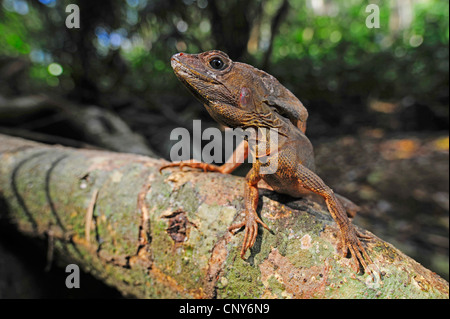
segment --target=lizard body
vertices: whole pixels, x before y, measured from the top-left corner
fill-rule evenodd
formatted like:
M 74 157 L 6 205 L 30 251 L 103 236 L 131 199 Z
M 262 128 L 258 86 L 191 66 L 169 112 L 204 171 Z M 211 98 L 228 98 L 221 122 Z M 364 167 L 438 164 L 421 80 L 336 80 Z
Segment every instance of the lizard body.
M 272 76 L 247 64 L 232 61 L 225 53 L 215 50 L 197 54 L 178 53 L 172 57 L 171 63 L 176 75 L 183 83 L 204 105 L 211 116 L 219 123 L 234 128 L 265 128 L 276 129 L 278 133 L 276 152 L 264 154 L 271 161 L 277 161 L 278 165 L 275 173 L 267 174 L 261 169 L 263 165 L 256 154 L 256 159 L 246 177 L 244 218 L 242 222 L 229 227 L 229 231 L 245 227 L 244 239 L 241 251 L 241 258 L 255 242 L 259 224 L 268 229 L 267 225 L 260 219 L 256 212 L 259 197 L 258 192 L 258 182 L 263 179 L 274 191 L 298 198 L 308 194 L 316 194 L 324 200 L 331 215 L 338 225 L 344 254 L 350 253 L 353 259 L 354 270 L 358 271 L 361 265 L 366 272 L 371 273 L 368 265 L 373 263 L 359 239 L 368 237 L 357 232 L 346 214 L 352 215 L 357 206 L 346 199 L 334 193 L 314 171 L 314 158 L 312 145 L 305 134 L 308 112 L 301 102 Z M 190 163 L 171 163 L 160 168 L 185 166 L 224 173 L 229 173 L 239 165 L 233 164 L 218 166 L 210 164 L 189 162 Z M 245 158 L 248 153 L 248 143 L 239 149 Z

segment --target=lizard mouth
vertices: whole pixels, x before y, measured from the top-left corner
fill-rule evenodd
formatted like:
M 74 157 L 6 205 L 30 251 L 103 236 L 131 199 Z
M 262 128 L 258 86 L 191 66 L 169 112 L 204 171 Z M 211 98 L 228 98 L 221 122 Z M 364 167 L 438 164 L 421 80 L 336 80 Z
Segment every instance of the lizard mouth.
M 171 65 L 173 69 L 176 76 L 183 84 L 200 102 L 205 103 L 207 102 L 207 99 L 199 93 L 199 92 L 191 82 L 193 82 L 201 76 L 186 66 L 175 57 L 171 57 Z
M 173 69 L 175 74 L 178 78 L 191 92 L 194 96 L 204 104 L 209 102 L 208 95 L 204 92 L 208 85 L 220 85 L 220 82 L 215 79 L 215 74 L 211 74 L 210 75 L 211 71 L 205 71 L 206 75 L 200 71 L 200 72 L 192 68 L 185 64 L 175 55 L 171 59 L 171 65 Z
M 208 82 L 212 84 L 220 84 L 220 82 L 216 80 L 216 76 L 212 71 L 207 70 L 203 73 L 195 70 L 196 69 L 191 68 L 178 59 L 176 55 L 171 58 L 171 65 L 176 75 L 181 78 L 188 79 L 196 79 L 202 81 Z

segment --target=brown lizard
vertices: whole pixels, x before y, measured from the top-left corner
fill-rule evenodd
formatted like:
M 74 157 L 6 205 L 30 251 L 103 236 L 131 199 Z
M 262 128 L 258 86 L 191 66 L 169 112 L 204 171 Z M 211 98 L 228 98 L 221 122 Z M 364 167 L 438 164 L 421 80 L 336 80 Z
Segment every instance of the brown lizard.
M 351 254 L 355 271 L 359 271 L 361 264 L 366 273 L 372 273 L 368 266 L 373 263 L 359 239 L 369 237 L 359 233 L 352 224 L 347 215 L 353 216 L 358 207 L 352 202 L 334 193 L 314 171 L 314 158 L 312 145 L 305 134 L 308 112 L 301 102 L 272 76 L 247 64 L 232 61 L 225 53 L 217 50 L 197 54 L 177 53 L 171 59 L 171 64 L 177 77 L 204 105 L 211 116 L 218 122 L 232 128 L 263 128 L 276 129 L 278 133 L 278 142 L 274 153 L 266 152 L 258 154 L 254 147 L 255 143 L 250 143 L 250 151 L 254 154 L 256 159 L 246 177 L 246 184 L 244 197 L 245 205 L 245 216 L 242 222 L 229 227 L 230 231 L 246 227 L 241 252 L 242 259 L 247 250 L 252 247 L 256 240 L 259 223 L 268 230 L 269 228 L 256 213 L 258 202 L 258 182 L 263 179 L 274 191 L 298 198 L 310 194 L 319 195 L 325 202 L 331 215 L 340 229 L 340 237 L 344 255 Z M 169 167 L 184 166 L 223 173 L 231 173 L 240 163 L 226 163 L 221 166 L 197 162 L 184 162 L 165 165 L 160 170 Z M 264 174 L 262 157 L 268 158 L 268 163 L 278 160 L 276 173 Z M 235 151 L 242 153 L 236 157 L 247 157 L 249 145 L 248 140 Z M 259 139 L 256 135 L 248 139 Z

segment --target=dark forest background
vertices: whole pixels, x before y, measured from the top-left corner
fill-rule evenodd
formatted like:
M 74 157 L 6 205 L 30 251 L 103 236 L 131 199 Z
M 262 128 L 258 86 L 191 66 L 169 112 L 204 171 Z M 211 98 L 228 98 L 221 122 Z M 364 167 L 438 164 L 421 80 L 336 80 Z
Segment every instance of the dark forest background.
M 449 113 L 449 2 L 444 0 L 356 0 L 342 1 L 320 0 L 179 0 L 73 1 L 59 0 L 1 0 L 0 5 L 0 133 L 68 146 L 102 148 L 168 158 L 173 141 L 169 139 L 170 132 L 177 127 L 192 129 L 192 119 L 202 119 L 202 128 L 217 126 L 204 109 L 176 79 L 170 66 L 170 56 L 179 51 L 195 53 L 212 49 L 224 50 L 233 59 L 251 64 L 272 74 L 304 103 L 310 114 L 307 133 L 315 147 L 318 172 L 329 185 L 364 207 L 354 221 L 394 245 L 448 280 L 449 189 L 448 185 Z M 28 290 L 15 283 L 1 284 L 8 272 L 4 266 L 8 257 L 31 265 L 36 279 L 52 275 L 44 272 L 45 253 L 41 264 L 14 253 L 22 239 L 0 230 L 0 297 L 79 297 L 53 288 Z M 80 10 L 80 28 L 66 28 L 66 5 L 76 3 Z M 366 7 L 372 3 L 378 5 L 380 12 L 380 28 L 368 28 Z

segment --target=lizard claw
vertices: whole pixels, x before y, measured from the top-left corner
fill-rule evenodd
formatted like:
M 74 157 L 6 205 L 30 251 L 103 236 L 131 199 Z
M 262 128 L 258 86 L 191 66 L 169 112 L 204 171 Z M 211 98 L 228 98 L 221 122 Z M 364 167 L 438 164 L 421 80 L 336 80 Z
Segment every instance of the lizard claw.
M 243 259 L 247 250 L 253 246 L 256 240 L 257 235 L 258 231 L 258 224 L 260 224 L 266 229 L 270 230 L 268 226 L 258 217 L 256 213 L 250 213 L 246 211 L 246 215 L 244 221 L 240 223 L 232 225 L 227 229 L 231 232 L 236 229 L 241 229 L 239 228 L 245 227 L 244 237 L 240 255 Z
M 374 240 L 375 239 L 373 235 L 369 235 L 363 234 L 359 232 L 357 232 L 357 237 L 362 240 L 366 241 L 370 241 L 369 242 Z
M 358 273 L 360 269 L 360 264 L 363 268 L 367 274 L 373 274 L 370 266 L 374 265 L 373 261 L 367 253 L 361 242 L 359 238 L 371 239 L 372 237 L 367 236 L 361 234 L 354 229 L 351 231 L 349 231 L 342 235 L 341 242 L 343 249 L 344 256 L 347 256 L 350 251 L 353 261 L 353 265 L 352 267 L 355 272 Z

